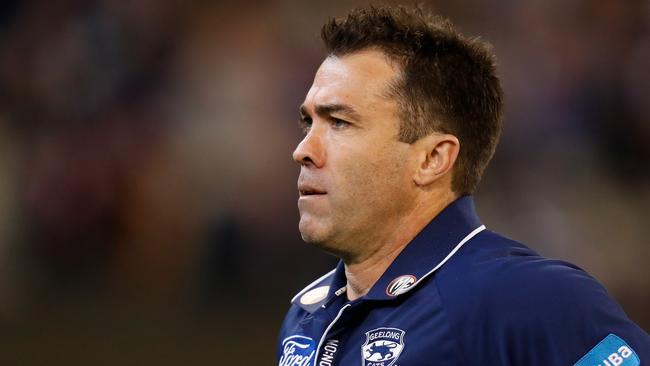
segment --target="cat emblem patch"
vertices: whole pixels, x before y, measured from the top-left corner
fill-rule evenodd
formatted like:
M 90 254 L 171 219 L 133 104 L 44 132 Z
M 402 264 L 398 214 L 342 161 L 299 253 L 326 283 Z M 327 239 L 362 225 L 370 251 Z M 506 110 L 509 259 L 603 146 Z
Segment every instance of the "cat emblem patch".
M 405 331 L 395 328 L 382 327 L 366 332 L 366 340 L 362 347 L 362 354 L 363 366 L 390 366 L 395 363 L 405 347 L 404 340 Z

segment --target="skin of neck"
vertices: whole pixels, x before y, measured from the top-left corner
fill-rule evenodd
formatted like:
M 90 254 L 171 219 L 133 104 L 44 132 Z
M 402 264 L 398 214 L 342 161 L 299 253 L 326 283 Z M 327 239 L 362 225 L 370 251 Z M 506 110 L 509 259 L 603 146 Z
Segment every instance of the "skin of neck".
M 372 287 L 400 253 L 426 225 L 446 207 L 455 200 L 458 196 L 451 191 L 448 186 L 444 189 L 438 189 L 434 187 L 430 190 L 424 191 L 420 194 L 411 210 L 397 219 L 392 225 L 385 225 L 381 236 L 374 236 L 376 241 L 371 250 L 353 258 L 348 257 L 343 259 L 347 281 L 346 292 L 348 299 L 352 301 L 366 295 Z

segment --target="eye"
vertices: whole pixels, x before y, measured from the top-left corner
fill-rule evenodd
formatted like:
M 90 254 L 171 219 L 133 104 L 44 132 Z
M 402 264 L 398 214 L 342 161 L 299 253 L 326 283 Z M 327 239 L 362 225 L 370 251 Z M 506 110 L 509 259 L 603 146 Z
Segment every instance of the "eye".
M 336 118 L 332 118 L 332 125 L 337 129 L 345 128 L 346 127 L 350 125 L 350 123 L 346 121 Z
M 301 130 L 305 133 L 307 133 L 308 132 L 312 125 L 312 120 L 310 117 L 304 116 L 306 117 L 302 117 L 299 119 L 299 123 Z

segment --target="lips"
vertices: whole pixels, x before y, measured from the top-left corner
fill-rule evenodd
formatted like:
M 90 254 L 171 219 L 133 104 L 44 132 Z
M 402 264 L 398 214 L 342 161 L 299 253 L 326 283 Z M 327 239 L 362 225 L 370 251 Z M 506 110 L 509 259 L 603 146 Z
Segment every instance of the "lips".
M 298 186 L 298 190 L 301 197 L 304 196 L 323 195 L 327 193 L 325 190 L 318 188 L 308 184 L 301 184 Z

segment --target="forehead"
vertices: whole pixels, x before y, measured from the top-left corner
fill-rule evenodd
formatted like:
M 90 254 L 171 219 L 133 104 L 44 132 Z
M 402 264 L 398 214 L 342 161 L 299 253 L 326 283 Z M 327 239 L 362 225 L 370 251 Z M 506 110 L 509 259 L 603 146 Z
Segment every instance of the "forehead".
M 323 61 L 315 76 L 313 84 L 306 97 L 304 105 L 309 108 L 319 104 L 346 104 L 361 107 L 387 101 L 388 88 L 390 84 L 398 76 L 398 69 L 382 52 L 375 50 L 365 50 L 342 56 L 330 56 Z

